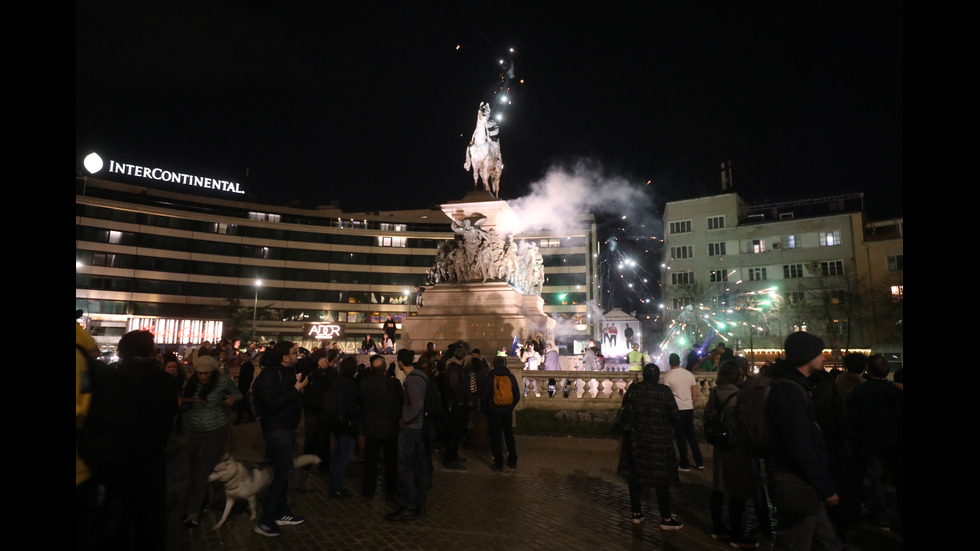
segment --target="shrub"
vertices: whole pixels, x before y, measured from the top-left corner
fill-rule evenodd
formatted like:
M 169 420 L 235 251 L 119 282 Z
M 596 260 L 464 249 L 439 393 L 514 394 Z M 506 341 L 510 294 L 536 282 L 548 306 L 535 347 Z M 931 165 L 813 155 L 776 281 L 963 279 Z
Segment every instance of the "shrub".
M 546 410 L 530 408 L 524 408 L 516 412 L 515 434 L 546 436 L 564 436 L 602 438 L 613 438 L 617 436 L 613 434 L 612 427 L 617 410 L 613 409 L 589 410 Z

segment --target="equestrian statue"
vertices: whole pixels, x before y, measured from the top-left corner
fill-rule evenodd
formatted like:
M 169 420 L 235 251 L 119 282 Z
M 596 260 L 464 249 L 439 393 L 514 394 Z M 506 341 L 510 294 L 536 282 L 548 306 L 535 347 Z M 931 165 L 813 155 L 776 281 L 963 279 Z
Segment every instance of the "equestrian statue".
M 472 169 L 475 188 L 479 186 L 479 182 L 482 178 L 484 188 L 496 197 L 499 197 L 499 182 L 503 166 L 498 135 L 499 129 L 496 123 L 491 117 L 491 109 L 489 103 L 481 102 L 478 110 L 476 127 L 467 148 L 464 169 L 468 171 Z

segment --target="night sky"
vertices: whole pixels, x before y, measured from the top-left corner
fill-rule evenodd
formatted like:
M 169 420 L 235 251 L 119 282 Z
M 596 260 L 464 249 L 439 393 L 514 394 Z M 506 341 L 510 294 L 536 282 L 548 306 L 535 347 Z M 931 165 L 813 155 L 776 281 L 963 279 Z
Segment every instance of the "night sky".
M 865 192 L 867 210 L 876 218 L 902 215 L 902 22 L 901 3 L 793 3 L 773 8 L 729 2 L 683 2 L 684 7 L 625 8 L 615 1 L 578 9 L 567 3 L 394 2 L 342 7 L 291 8 L 301 2 L 179 2 L 150 7 L 141 2 L 76 1 L 76 172 L 84 155 L 94 150 L 124 160 L 237 180 L 256 198 L 279 204 L 295 199 L 314 207 L 335 199 L 347 211 L 430 206 L 462 197 L 472 186 L 472 176 L 461 168 L 478 107 L 501 84 L 499 59 L 513 62 L 512 98 L 499 132 L 504 166 L 500 195 L 507 200 L 522 197 L 552 170 L 587 170 L 601 196 L 605 179 L 618 179 L 645 190 L 654 202 L 718 192 L 720 162 L 733 162 L 735 190 L 751 200 L 794 198 L 846 192 Z

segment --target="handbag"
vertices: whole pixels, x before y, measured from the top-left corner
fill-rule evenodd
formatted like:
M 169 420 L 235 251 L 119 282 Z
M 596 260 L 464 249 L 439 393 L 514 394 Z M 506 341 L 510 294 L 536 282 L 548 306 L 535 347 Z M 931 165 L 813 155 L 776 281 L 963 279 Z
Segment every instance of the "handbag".
M 624 403 L 619 409 L 616 415 L 613 426 L 616 430 L 623 431 L 633 431 L 633 420 L 634 414 L 630 403 L 624 399 Z
M 816 489 L 801 477 L 793 472 L 782 470 L 772 470 L 770 481 L 770 492 L 773 505 L 778 509 L 803 514 L 813 514 L 817 512 L 821 500 Z

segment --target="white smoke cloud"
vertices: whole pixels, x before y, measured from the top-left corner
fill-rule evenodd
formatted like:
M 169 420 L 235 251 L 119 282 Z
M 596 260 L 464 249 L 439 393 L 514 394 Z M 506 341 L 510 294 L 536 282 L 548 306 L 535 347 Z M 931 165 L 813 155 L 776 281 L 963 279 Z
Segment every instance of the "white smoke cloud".
M 548 230 L 561 232 L 578 225 L 577 220 L 583 214 L 590 213 L 596 216 L 611 215 L 633 217 L 650 215 L 653 207 L 651 199 L 644 191 L 643 186 L 629 181 L 622 177 L 606 175 L 596 163 L 581 160 L 573 167 L 552 167 L 543 179 L 531 184 L 529 196 L 507 201 L 523 228 L 513 230 L 517 233 L 538 230 Z

